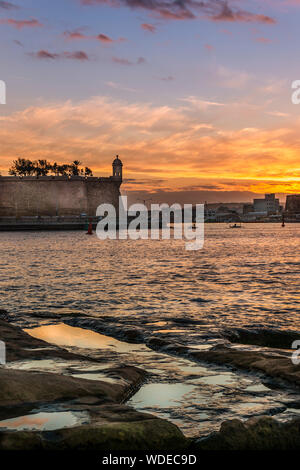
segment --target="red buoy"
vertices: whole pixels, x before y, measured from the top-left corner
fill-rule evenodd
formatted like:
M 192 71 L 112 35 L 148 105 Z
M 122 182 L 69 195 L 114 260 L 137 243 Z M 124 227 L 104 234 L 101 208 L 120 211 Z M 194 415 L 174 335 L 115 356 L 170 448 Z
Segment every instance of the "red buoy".
M 90 222 L 88 226 L 88 230 L 87 233 L 88 235 L 92 235 L 93 234 L 92 223 Z

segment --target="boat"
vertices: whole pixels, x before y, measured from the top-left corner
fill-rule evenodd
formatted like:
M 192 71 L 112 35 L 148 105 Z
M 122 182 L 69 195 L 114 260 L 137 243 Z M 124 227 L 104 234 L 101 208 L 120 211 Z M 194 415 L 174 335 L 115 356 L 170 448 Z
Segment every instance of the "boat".
M 236 223 L 229 225 L 229 228 L 242 228 L 242 227 L 241 223 Z

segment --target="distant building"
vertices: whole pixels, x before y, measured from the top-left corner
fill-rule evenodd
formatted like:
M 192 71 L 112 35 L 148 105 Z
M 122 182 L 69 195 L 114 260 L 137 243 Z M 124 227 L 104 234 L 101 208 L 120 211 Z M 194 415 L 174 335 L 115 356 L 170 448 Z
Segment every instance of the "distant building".
M 254 212 L 264 213 L 267 215 L 276 214 L 280 212 L 280 206 L 279 199 L 275 198 L 275 194 L 272 194 L 268 193 L 270 194 L 265 194 L 265 198 L 263 199 L 254 199 L 253 204 Z
M 243 215 L 247 214 L 251 212 L 254 212 L 254 208 L 253 204 L 249 203 L 245 203 L 247 204 L 243 204 Z
M 288 195 L 286 198 L 286 203 L 285 210 L 290 214 L 300 214 L 300 195 L 298 194 L 294 195 Z

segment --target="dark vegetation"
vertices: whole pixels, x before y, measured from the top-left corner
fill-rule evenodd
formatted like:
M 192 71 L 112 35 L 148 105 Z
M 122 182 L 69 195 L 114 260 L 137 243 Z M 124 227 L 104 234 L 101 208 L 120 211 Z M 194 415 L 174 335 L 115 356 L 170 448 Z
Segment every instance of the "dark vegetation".
M 79 166 L 83 164 L 80 161 L 76 160 L 69 164 L 57 164 L 55 161 L 53 164 L 45 160 L 40 160 L 32 161 L 28 159 L 19 158 L 16 160 L 14 160 L 12 165 L 9 170 L 9 174 L 15 176 L 46 176 L 50 175 L 61 176 L 93 176 L 92 170 L 88 167 L 82 168 Z

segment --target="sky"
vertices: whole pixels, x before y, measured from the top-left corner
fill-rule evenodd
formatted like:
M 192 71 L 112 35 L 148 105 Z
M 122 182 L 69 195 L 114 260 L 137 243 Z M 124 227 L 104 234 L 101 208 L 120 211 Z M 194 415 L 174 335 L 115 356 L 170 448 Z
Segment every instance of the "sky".
M 158 202 L 198 203 L 205 202 L 246 202 L 266 192 L 275 192 L 283 200 L 286 194 L 300 192 L 300 106 L 291 103 L 292 82 L 300 78 L 298 45 L 300 12 L 300 0 L 50 0 L 0 0 L 0 80 L 5 81 L 7 89 L 6 105 L 0 105 L 0 173 L 5 176 L 14 158 L 44 159 L 64 163 L 77 159 L 93 169 L 95 176 L 110 176 L 113 156 L 118 153 L 124 164 L 124 182 L 121 190 L 133 200 L 146 199 Z

